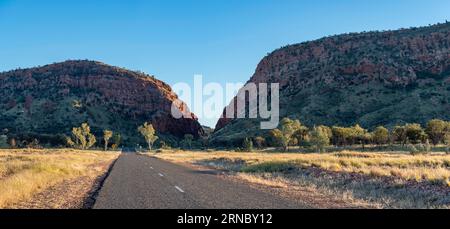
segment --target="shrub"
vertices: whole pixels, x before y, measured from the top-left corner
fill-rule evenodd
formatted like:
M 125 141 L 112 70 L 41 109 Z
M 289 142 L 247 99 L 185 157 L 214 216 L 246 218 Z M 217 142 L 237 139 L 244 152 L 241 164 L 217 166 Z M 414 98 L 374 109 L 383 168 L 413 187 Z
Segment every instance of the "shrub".
M 42 147 L 37 139 L 33 139 L 32 141 L 27 144 L 27 148 L 36 149 L 40 149 L 44 148 Z
M 258 149 L 262 149 L 265 146 L 266 142 L 265 138 L 258 136 L 259 137 L 255 137 L 253 140 L 255 144 Z
M 409 144 L 407 147 L 409 152 L 410 152 L 411 155 L 415 155 L 419 154 L 419 150 L 412 144 Z
M 427 138 L 425 142 L 425 143 L 423 147 L 424 147 L 424 152 L 426 153 L 430 153 L 432 151 L 432 147 L 429 140 Z
M 160 140 L 159 143 L 159 148 L 162 149 L 170 149 L 171 147 L 164 141 Z
M 412 145 L 412 144 L 408 147 L 411 154 L 413 155 L 426 154 L 430 153 L 432 149 L 429 140 L 426 140 L 425 144 L 423 144 L 421 143 L 416 146 Z
M 112 144 L 111 147 L 112 150 L 117 150 L 119 146 L 116 144 Z

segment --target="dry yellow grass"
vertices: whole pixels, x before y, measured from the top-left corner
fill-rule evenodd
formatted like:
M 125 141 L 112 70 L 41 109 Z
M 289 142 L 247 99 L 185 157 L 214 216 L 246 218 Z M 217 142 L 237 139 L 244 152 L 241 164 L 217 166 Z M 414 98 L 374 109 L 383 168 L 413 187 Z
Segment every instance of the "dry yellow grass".
M 94 165 L 111 161 L 118 157 L 118 153 L 94 151 L 81 151 L 68 149 L 44 150 L 28 150 L 0 150 L 0 208 L 4 208 L 16 203 L 27 200 L 37 193 L 49 187 L 57 184 L 65 180 L 88 175 L 94 172 L 99 168 Z
M 421 209 L 428 208 L 450 208 L 450 196 L 448 192 L 450 172 L 450 156 L 443 153 L 437 153 L 413 156 L 407 153 L 397 152 L 392 153 L 384 152 L 359 152 L 349 151 L 321 154 L 262 152 L 246 153 L 242 152 L 214 151 L 209 152 L 196 151 L 165 150 L 152 156 L 178 163 L 191 163 L 210 166 L 231 171 L 229 178 L 236 178 L 248 182 L 278 189 L 290 196 L 295 196 L 298 192 L 302 193 L 299 198 L 304 199 L 312 206 L 323 208 L 359 207 L 368 208 L 417 208 Z M 325 204 L 331 201 L 337 204 Z M 431 182 L 438 185 L 427 185 Z M 326 173 L 320 171 L 331 171 Z M 358 176 L 353 174 L 363 174 Z M 418 181 L 418 183 L 408 181 Z
M 336 172 L 358 173 L 368 175 L 377 176 L 394 177 L 408 180 L 438 182 L 442 184 L 449 185 L 450 173 L 450 155 L 440 154 L 414 156 L 407 154 L 376 152 L 367 153 L 346 151 L 338 153 L 322 154 L 280 153 L 266 153 L 258 152 L 250 153 L 219 151 L 211 152 L 179 151 L 173 151 L 167 150 L 155 156 L 171 161 L 197 163 L 225 159 L 237 162 L 245 163 L 246 171 L 258 171 L 265 172 L 264 168 L 269 170 L 288 165 L 296 167 L 307 168 L 313 167 Z

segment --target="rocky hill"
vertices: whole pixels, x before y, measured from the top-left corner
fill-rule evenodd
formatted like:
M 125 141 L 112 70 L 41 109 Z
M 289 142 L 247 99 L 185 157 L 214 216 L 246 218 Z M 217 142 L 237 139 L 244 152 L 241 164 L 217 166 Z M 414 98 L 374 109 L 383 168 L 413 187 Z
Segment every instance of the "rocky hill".
M 10 136 L 18 136 L 18 138 L 37 138 L 42 142 L 50 142 L 54 144 L 61 144 L 61 136 L 70 133 L 72 127 L 78 126 L 83 122 L 89 122 L 94 133 L 99 137 L 104 129 L 109 129 L 121 134 L 126 145 L 134 145 L 144 142 L 136 129 L 145 122 L 151 122 L 162 137 L 171 140 L 172 136 L 181 137 L 185 134 L 191 134 L 198 137 L 204 133 L 194 114 L 188 113 L 191 118 L 175 119 L 171 116 L 171 104 L 177 97 L 168 85 L 152 76 L 107 65 L 99 62 L 89 61 L 67 61 L 42 67 L 10 71 L 11 72 L 0 73 L 0 130 L 7 129 Z M 183 113 L 190 112 L 182 109 Z
M 360 33 L 334 36 L 281 48 L 266 56 L 259 64 L 249 82 L 280 83 L 280 104 L 281 116 L 298 118 L 307 125 L 341 125 L 346 126 L 358 123 L 367 128 L 383 125 L 391 127 L 397 124 L 411 122 L 422 123 L 433 118 L 450 119 L 450 22 L 427 27 L 398 30 L 396 31 Z M 260 135 L 258 121 L 245 119 L 240 120 L 228 119 L 219 119 L 212 140 L 219 143 L 225 143 L 240 139 L 244 136 Z

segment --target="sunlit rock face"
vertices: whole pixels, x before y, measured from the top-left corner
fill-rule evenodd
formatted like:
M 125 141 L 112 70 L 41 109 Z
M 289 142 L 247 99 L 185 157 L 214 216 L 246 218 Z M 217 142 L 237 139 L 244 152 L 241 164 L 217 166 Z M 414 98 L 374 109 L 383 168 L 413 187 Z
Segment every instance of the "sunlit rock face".
M 432 118 L 450 119 L 450 23 L 421 28 L 405 29 L 395 31 L 346 34 L 284 47 L 274 51 L 260 62 L 249 82 L 260 83 L 280 83 L 280 108 L 282 117 L 288 116 L 299 119 L 307 125 L 352 125 L 358 123 L 367 128 L 372 128 L 379 125 L 393 126 L 400 123 L 411 122 L 423 123 Z M 247 120 L 222 119 L 218 121 L 213 138 L 219 143 L 231 134 L 237 138 L 247 135 L 258 134 L 258 123 Z

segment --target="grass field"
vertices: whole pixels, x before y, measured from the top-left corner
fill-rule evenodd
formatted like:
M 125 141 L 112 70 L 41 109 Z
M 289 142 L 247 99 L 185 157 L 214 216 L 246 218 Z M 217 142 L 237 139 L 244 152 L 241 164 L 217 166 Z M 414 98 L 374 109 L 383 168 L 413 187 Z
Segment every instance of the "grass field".
M 148 155 L 179 163 L 188 163 L 211 167 L 227 171 L 227 176 L 247 182 L 283 190 L 319 194 L 310 196 L 313 203 L 315 196 L 330 196 L 349 206 L 375 208 L 450 208 L 450 155 L 439 152 L 427 155 L 411 155 L 407 153 L 368 152 L 346 151 L 320 154 L 316 153 L 244 152 L 222 151 L 197 151 L 163 150 Z M 105 172 L 105 165 L 109 165 L 118 157 L 119 153 L 96 151 L 82 151 L 67 149 L 47 149 L 39 150 L 23 149 L 21 150 L 0 150 L 0 208 L 8 208 L 31 199 L 49 188 L 63 185 L 59 189 L 66 189 L 65 182 L 71 179 L 72 186 L 91 185 L 91 182 L 77 182 L 79 177 L 97 177 Z M 43 201 L 47 198 L 58 198 L 51 192 Z M 329 207 L 323 200 L 321 207 Z M 29 205 L 21 205 L 28 209 Z M 61 199 L 67 198 L 62 194 Z
M 219 151 L 212 152 L 166 150 L 156 155 L 157 157 L 175 162 L 199 164 L 227 170 L 245 180 L 262 184 L 288 187 L 292 185 L 314 186 L 316 188 L 334 195 L 344 195 L 350 199 L 359 199 L 372 203 L 381 208 L 450 208 L 450 156 L 443 153 L 435 153 L 431 155 L 419 155 L 413 156 L 406 153 L 400 153 L 372 152 L 368 153 L 348 151 L 336 153 L 319 154 L 315 153 L 308 154 L 304 153 L 277 153 L 255 152 L 250 153 Z
M 37 150 L 31 149 L 24 149 L 22 150 L 0 150 L 0 208 L 7 208 L 20 202 L 26 201 L 41 191 L 67 180 L 85 176 L 92 176 L 101 173 L 105 163 L 111 163 L 118 155 L 118 153 L 103 152 L 97 151 L 80 151 L 68 149 Z

